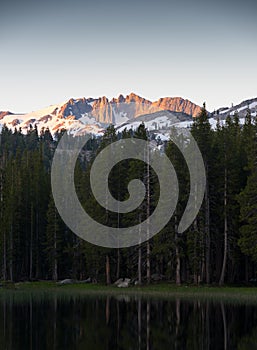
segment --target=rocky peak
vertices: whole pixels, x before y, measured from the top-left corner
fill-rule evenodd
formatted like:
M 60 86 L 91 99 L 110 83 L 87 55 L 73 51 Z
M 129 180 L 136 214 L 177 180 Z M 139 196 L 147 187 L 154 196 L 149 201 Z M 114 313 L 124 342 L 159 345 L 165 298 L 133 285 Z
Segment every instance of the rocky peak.
M 201 112 L 201 107 L 186 99 L 184 99 L 180 97 L 163 97 L 165 98 L 161 98 L 157 101 L 153 102 L 153 106 L 156 108 L 178 112 L 182 112 L 192 116 L 195 117 Z
M 0 121 L 2 119 L 7 115 L 13 115 L 13 113 L 9 111 L 0 111 Z
M 115 125 L 120 125 L 130 120 L 132 120 L 141 116 L 168 110 L 171 112 L 185 113 L 192 116 L 196 116 L 200 112 L 201 108 L 193 103 L 180 97 L 162 97 L 158 101 L 152 102 L 132 92 L 125 96 L 121 94 L 116 98 L 110 100 L 105 96 L 97 98 L 70 98 L 67 102 L 60 104 L 52 105 L 43 109 L 26 114 L 24 118 L 19 115 L 13 115 L 14 123 L 24 128 L 27 128 L 27 120 L 33 120 L 33 125 L 37 125 L 46 127 L 47 123 L 51 123 L 51 131 L 56 130 L 68 125 L 78 124 L 83 126 L 92 124 L 103 127 L 111 123 Z M 0 112 L 1 125 L 7 122 L 10 126 L 13 119 L 5 116 L 12 113 L 8 111 Z M 54 121 L 56 121 L 53 127 Z
M 55 110 L 55 114 L 58 114 L 59 119 L 60 118 L 66 118 L 69 116 L 73 115 L 77 119 L 79 119 L 82 115 L 91 111 L 92 109 L 91 105 L 88 102 L 85 98 L 77 99 L 71 98 L 66 103 L 62 105 L 59 109 Z
M 111 103 L 124 103 L 125 101 L 125 99 L 123 95 L 121 94 L 117 97 L 119 98 L 113 98 L 111 101 Z
M 130 94 L 126 96 L 125 101 L 126 103 L 130 103 L 135 102 L 133 103 L 138 103 L 143 104 L 141 103 L 150 104 L 153 102 L 146 100 L 147 99 L 140 97 L 142 96 L 139 96 L 132 92 L 131 94 L 130 92 Z

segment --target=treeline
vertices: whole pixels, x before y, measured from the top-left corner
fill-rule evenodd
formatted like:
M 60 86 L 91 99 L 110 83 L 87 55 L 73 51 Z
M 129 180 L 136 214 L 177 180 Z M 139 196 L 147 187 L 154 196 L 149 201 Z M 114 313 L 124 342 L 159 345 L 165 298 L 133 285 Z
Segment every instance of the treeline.
M 205 196 L 200 211 L 191 226 L 183 234 L 178 233 L 178 225 L 187 204 L 190 187 L 190 175 L 184 159 L 177 147 L 171 142 L 165 143 L 165 151 L 175 168 L 179 182 L 179 201 L 172 219 L 157 235 L 147 242 L 129 248 L 109 249 L 93 245 L 82 240 L 72 233 L 59 216 L 52 197 L 50 176 L 52 158 L 62 132 L 56 134 L 54 139 L 48 129 L 39 132 L 31 127 L 26 136 L 17 130 L 13 133 L 4 126 L 0 136 L 0 239 L 1 259 L 0 263 L 1 279 L 16 281 L 25 280 L 74 278 L 85 279 L 89 277 L 97 281 L 105 281 L 109 284 L 122 277 L 129 277 L 142 283 L 162 278 L 180 283 L 220 283 L 247 283 L 256 279 L 257 247 L 257 124 L 248 110 L 244 125 L 240 125 L 238 115 L 230 116 L 221 125 L 218 121 L 215 131 L 211 128 L 205 106 L 201 113 L 194 121 L 191 131 L 202 153 L 207 176 Z M 112 170 L 109 179 L 109 190 L 115 198 L 122 201 L 128 198 L 127 186 L 132 179 L 139 178 L 145 183 L 146 195 L 140 207 L 128 214 L 113 213 L 100 206 L 95 200 L 90 187 L 90 169 L 96 155 L 107 145 L 121 138 L 135 137 L 147 140 L 151 137 L 142 123 L 135 132 L 125 130 L 117 135 L 114 126 L 109 126 L 102 138 L 91 138 L 81 153 L 75 169 L 75 183 L 78 196 L 86 211 L 97 221 L 109 226 L 121 228 L 135 225 L 145 220 L 157 206 L 159 193 L 158 177 L 150 167 L 142 161 L 129 159 L 118 163 Z

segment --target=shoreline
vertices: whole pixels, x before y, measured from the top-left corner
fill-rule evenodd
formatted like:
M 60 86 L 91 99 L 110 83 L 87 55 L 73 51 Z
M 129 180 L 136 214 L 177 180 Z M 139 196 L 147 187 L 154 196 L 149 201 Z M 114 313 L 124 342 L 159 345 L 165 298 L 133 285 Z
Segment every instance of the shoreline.
M 7 296 L 32 295 L 40 297 L 63 296 L 84 297 L 88 296 L 117 297 L 122 296 L 140 298 L 195 300 L 219 302 L 238 303 L 246 303 L 257 304 L 257 287 L 243 287 L 226 286 L 222 287 L 216 286 L 199 286 L 185 285 L 177 286 L 174 284 L 163 283 L 139 286 L 131 286 L 127 288 L 119 288 L 113 285 L 108 286 L 103 284 L 78 284 L 58 285 L 54 282 L 21 282 L 5 287 L 0 288 L 0 300 Z

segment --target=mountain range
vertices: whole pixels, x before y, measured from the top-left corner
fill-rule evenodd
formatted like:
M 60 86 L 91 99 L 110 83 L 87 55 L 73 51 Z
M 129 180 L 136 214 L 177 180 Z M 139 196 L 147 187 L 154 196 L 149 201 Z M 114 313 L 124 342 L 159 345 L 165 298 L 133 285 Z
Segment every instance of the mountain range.
M 169 134 L 169 130 L 171 126 L 188 127 L 201 110 L 200 106 L 186 99 L 179 97 L 165 97 L 153 102 L 133 93 L 126 96 L 120 95 L 116 98 L 110 100 L 105 96 L 97 98 L 80 98 L 76 99 L 72 98 L 63 103 L 51 105 L 43 109 L 23 114 L 15 113 L 8 111 L 0 111 L 0 129 L 4 124 L 12 130 L 21 129 L 25 134 L 30 127 L 37 127 L 39 131 L 43 128 L 49 128 L 52 133 L 63 129 L 70 130 L 75 134 L 91 133 L 96 134 L 102 134 L 109 124 L 114 124 L 118 130 L 122 131 L 125 128 L 135 128 L 143 121 L 149 130 L 162 135 Z M 245 117 L 247 109 L 250 109 L 252 116 L 256 116 L 257 106 L 257 98 L 242 101 L 239 105 L 228 107 L 223 107 L 210 114 L 210 122 L 215 125 L 218 117 L 222 121 L 228 114 L 233 115 L 237 110 L 241 119 Z

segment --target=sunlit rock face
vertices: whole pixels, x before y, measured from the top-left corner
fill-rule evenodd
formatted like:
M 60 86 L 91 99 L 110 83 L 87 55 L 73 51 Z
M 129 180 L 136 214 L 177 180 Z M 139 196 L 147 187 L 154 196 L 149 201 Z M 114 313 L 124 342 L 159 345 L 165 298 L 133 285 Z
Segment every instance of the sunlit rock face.
M 96 133 L 102 133 L 107 125 L 112 124 L 117 125 L 121 125 L 127 122 L 138 118 L 143 115 L 153 114 L 165 110 L 172 112 L 177 112 L 189 115 L 195 117 L 200 111 L 200 107 L 188 100 L 178 97 L 169 97 L 161 98 L 157 101 L 153 102 L 137 95 L 133 92 L 126 96 L 120 95 L 116 98 L 109 99 L 105 96 L 97 98 L 80 98 L 76 99 L 72 98 L 62 103 L 49 106 L 43 109 L 23 114 L 14 114 L 8 111 L 0 112 L 0 125 L 6 124 L 11 129 L 20 129 L 25 133 L 31 127 L 37 126 L 38 130 L 49 128 L 52 133 L 62 129 L 70 129 L 75 130 L 80 133 L 89 132 Z

